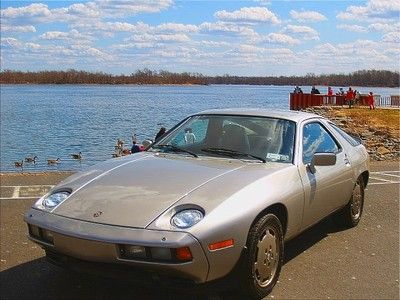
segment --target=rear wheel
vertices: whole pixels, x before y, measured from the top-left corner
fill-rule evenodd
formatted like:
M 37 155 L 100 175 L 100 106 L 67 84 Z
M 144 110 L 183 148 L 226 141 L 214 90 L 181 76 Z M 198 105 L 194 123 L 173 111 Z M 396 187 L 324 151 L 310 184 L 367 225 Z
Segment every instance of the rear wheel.
M 283 261 L 284 246 L 283 239 L 283 229 L 280 221 L 274 214 L 267 214 L 255 223 L 250 230 L 247 242 L 248 252 L 245 262 L 244 271 L 244 282 L 246 290 L 251 297 L 258 298 L 262 298 L 269 294 L 276 283 L 278 279 Z
M 360 220 L 363 211 L 364 201 L 364 184 L 361 175 L 357 180 L 355 185 L 353 191 L 351 198 L 347 205 L 338 212 L 335 216 L 335 220 L 342 225 L 349 227 L 353 227 L 357 226 Z

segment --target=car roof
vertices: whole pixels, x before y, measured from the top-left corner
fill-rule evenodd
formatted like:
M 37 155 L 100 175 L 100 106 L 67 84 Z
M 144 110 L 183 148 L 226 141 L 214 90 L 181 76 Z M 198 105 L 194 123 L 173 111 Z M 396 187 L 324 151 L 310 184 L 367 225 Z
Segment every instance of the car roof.
M 198 113 L 194 114 L 195 115 L 213 114 L 214 115 L 240 115 L 253 116 L 268 117 L 284 119 L 290 120 L 298 123 L 299 122 L 312 118 L 323 118 L 316 114 L 308 113 L 299 111 L 287 110 L 272 109 L 252 108 L 230 108 L 228 109 L 214 109 L 202 111 Z

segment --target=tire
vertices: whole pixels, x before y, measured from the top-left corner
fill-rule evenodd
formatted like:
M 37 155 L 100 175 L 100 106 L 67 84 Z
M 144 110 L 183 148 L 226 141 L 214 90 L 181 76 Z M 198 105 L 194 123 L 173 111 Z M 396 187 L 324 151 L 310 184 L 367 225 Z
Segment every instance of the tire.
M 352 195 L 349 201 L 346 206 L 342 208 L 339 212 L 336 213 L 334 217 L 336 222 L 341 225 L 346 226 L 344 227 L 351 228 L 357 226 L 361 218 L 363 210 L 364 204 L 364 184 L 361 175 L 357 180 L 355 186 L 354 186 Z
M 279 219 L 274 214 L 267 214 L 257 221 L 250 229 L 247 241 L 247 247 L 248 251 L 244 263 L 242 276 L 244 277 L 242 282 L 244 286 L 246 294 L 253 298 L 259 299 L 268 295 L 272 290 L 278 279 L 283 262 L 284 248 L 284 239 L 282 225 Z

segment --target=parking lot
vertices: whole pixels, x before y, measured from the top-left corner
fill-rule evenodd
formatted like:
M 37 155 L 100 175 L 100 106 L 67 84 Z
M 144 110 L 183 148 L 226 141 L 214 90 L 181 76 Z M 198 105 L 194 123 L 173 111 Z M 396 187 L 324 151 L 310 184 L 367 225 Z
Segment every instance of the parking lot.
M 272 299 L 399 299 L 399 205 L 400 171 L 398 162 L 378 162 L 371 165 L 370 181 L 366 193 L 363 217 L 358 227 L 345 230 L 338 227 L 328 218 L 285 245 L 285 263 L 282 269 L 279 281 L 268 298 Z M 2 175 L 1 180 L 1 281 L 0 294 L 2 299 L 107 299 L 111 298 L 158 299 L 186 299 L 190 297 L 196 299 L 241 299 L 245 297 L 234 292 L 221 292 L 217 289 L 202 288 L 191 291 L 164 288 L 157 284 L 143 286 L 129 282 L 77 275 L 48 264 L 45 260 L 43 250 L 27 239 L 23 215 L 36 199 L 68 174 L 64 173 L 41 175 Z

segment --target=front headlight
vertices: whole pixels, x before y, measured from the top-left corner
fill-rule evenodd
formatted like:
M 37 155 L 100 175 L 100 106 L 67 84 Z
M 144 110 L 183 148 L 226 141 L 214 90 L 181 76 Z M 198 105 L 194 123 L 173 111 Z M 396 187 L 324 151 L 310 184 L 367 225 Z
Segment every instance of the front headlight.
M 203 219 L 204 215 L 202 211 L 195 209 L 187 209 L 189 210 L 184 210 L 177 213 L 172 217 L 171 222 L 172 225 L 178 228 L 183 229 L 191 227 Z
M 56 192 L 40 199 L 36 202 L 35 207 L 39 208 L 40 209 L 52 209 L 68 198 L 71 193 L 67 191 L 62 191 L 60 192 Z

